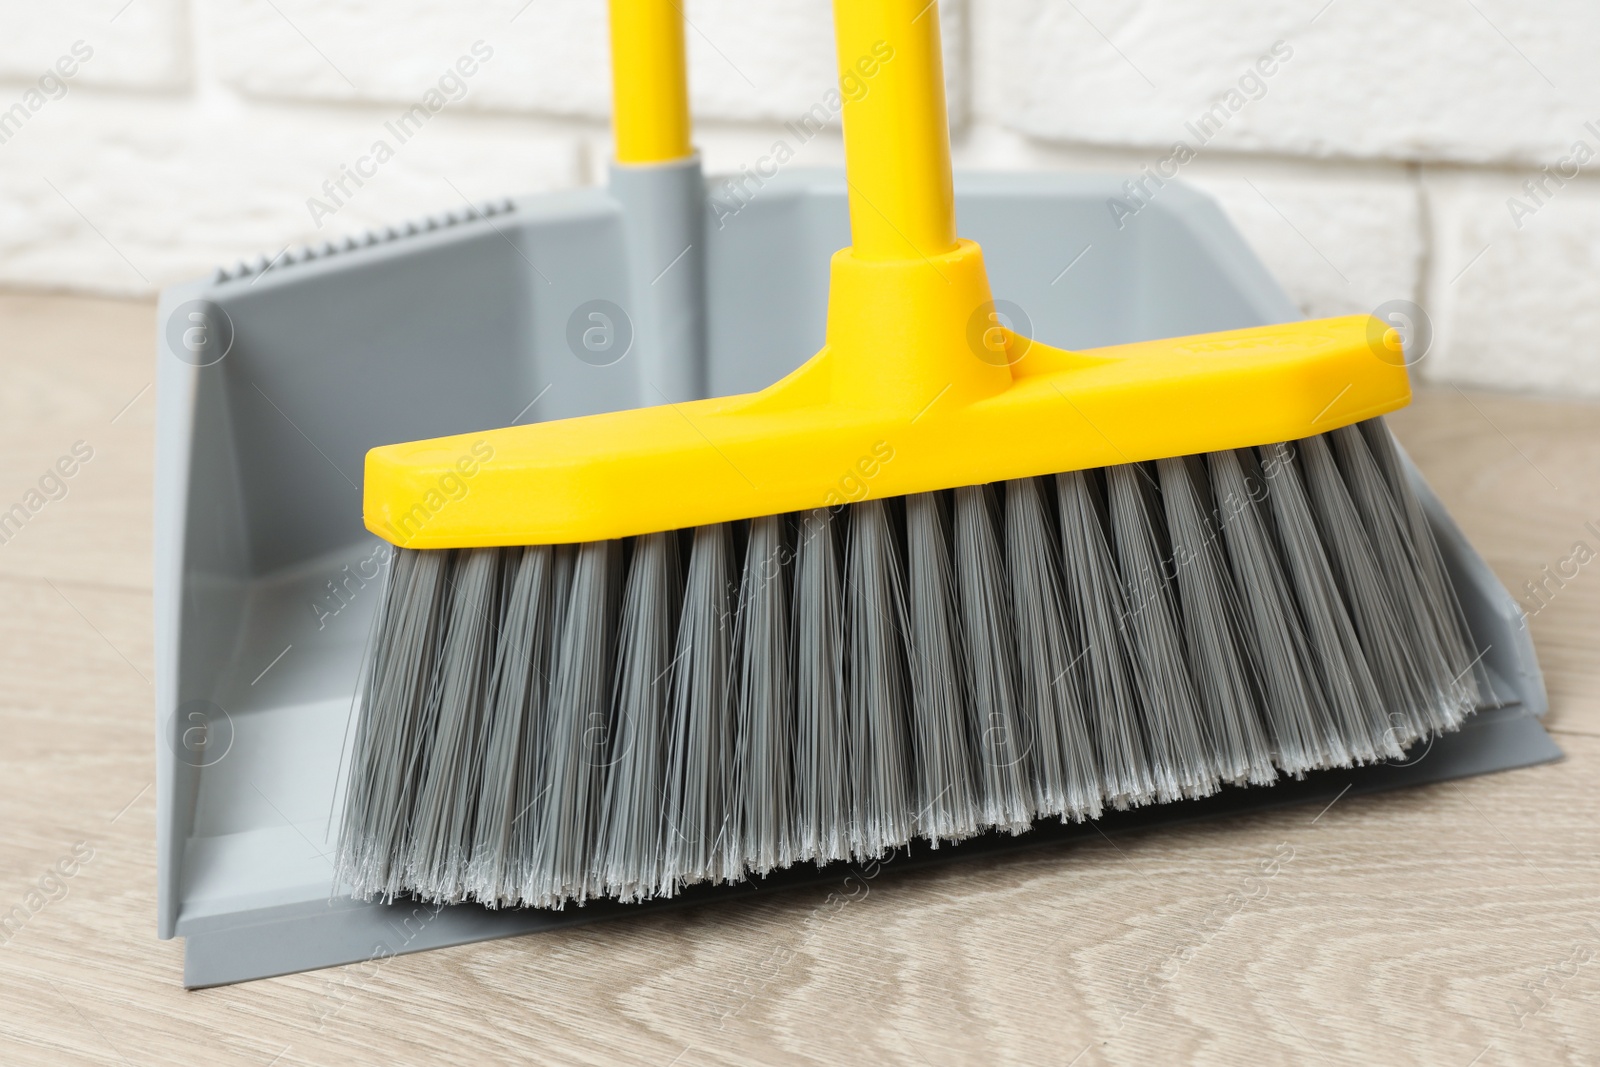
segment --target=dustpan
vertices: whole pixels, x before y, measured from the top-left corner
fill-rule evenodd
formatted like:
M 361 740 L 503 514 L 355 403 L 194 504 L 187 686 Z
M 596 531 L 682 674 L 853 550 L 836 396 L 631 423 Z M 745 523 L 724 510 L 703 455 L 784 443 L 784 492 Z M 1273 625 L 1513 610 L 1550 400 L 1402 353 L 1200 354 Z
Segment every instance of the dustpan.
M 156 576 L 159 934 L 185 938 L 185 985 L 212 985 L 638 913 L 642 910 L 841 877 L 840 870 L 792 870 L 751 886 L 707 888 L 658 905 L 593 904 L 561 912 L 357 903 L 342 895 L 332 876 L 343 752 L 363 650 L 382 585 L 387 549 L 361 527 L 361 459 L 375 445 L 679 399 L 659 392 L 735 394 L 765 387 L 805 361 L 823 342 L 829 256 L 850 240 L 844 173 L 832 170 L 783 171 L 748 191 L 732 214 L 691 162 L 656 181 L 625 173 L 606 188 L 484 204 L 170 288 L 160 303 Z M 1121 192 L 1121 179 L 1040 175 L 957 175 L 961 230 L 984 245 L 999 311 L 1017 331 L 1062 348 L 1082 348 L 1290 321 L 1299 314 L 1211 201 L 1178 183 L 1120 228 L 1104 206 Z M 1380 766 L 1107 817 L 1102 829 L 1154 823 L 1523 766 L 1560 755 L 1536 720 L 1547 705 L 1536 661 L 1516 605 L 1410 468 L 1455 582 L 1493 694 L 1493 705 L 1401 766 Z M 908 856 L 902 867 L 1002 848 L 1046 846 L 1083 829 L 1053 826 L 1019 838 L 987 838 Z M 688 233 L 654 225 L 688 199 L 702 215 Z M 868 491 L 855 473 L 841 471 L 841 498 Z M 472 489 L 463 478 L 439 488 L 445 502 Z

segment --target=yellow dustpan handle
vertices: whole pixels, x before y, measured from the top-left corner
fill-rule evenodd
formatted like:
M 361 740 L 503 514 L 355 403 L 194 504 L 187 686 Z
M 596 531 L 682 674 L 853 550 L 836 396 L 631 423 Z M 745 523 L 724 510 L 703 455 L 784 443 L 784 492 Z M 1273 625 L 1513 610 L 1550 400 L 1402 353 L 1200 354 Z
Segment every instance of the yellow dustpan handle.
M 610 0 L 614 137 L 617 163 L 636 165 L 667 162 L 687 158 L 692 154 L 682 13 L 674 0 Z
M 956 246 L 948 122 L 945 99 L 938 4 L 927 0 L 834 0 L 834 18 L 840 75 L 854 256 L 870 260 L 917 258 L 947 253 Z

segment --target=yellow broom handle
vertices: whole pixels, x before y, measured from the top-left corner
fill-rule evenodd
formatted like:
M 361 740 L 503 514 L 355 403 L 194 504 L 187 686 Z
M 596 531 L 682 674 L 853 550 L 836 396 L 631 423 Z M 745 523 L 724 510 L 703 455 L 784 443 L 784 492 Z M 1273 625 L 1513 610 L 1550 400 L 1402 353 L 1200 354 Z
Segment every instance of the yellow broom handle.
M 948 122 L 944 88 L 938 5 L 928 0 L 834 0 L 834 16 L 840 76 L 853 249 L 856 257 L 871 260 L 918 258 L 951 251 L 956 243 Z
M 609 0 L 613 91 L 613 120 L 616 161 L 623 164 L 652 164 L 684 159 L 692 154 L 682 13 L 674 0 Z

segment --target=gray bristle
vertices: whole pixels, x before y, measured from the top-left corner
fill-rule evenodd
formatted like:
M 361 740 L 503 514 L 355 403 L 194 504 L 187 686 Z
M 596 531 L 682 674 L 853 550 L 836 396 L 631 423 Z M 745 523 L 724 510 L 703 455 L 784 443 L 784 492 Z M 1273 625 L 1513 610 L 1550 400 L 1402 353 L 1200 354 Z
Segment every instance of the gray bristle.
M 1278 768 L 1298 778 L 1311 769 L 1350 765 L 1352 759 L 1331 721 L 1312 663 L 1310 647 L 1276 548 L 1265 501 L 1269 488 L 1255 472 L 1252 454 L 1229 451 L 1210 454 L 1207 459 L 1225 545 L 1242 611 L 1247 649 L 1255 665 Z
M 619 636 L 615 747 L 609 759 L 601 825 L 598 834 L 597 880 L 606 894 L 628 902 L 654 895 L 663 875 L 660 836 L 673 666 L 683 587 L 678 535 L 658 532 L 636 540 L 623 606 Z
M 1218 779 L 1211 744 L 1200 715 L 1177 627 L 1175 602 L 1162 565 L 1163 552 L 1156 539 L 1155 513 L 1146 494 L 1148 471 L 1132 463 L 1106 469 L 1111 524 L 1126 606 L 1124 627 L 1133 669 L 1132 673 L 1144 712 L 1145 733 L 1158 802 L 1209 795 L 1218 788 Z
M 1403 756 L 1403 749 L 1389 733 L 1387 717 L 1338 588 L 1299 473 L 1295 445 L 1281 443 L 1258 450 L 1287 573 L 1295 595 L 1320 681 L 1338 736 L 1343 739 L 1353 760 L 1358 764 Z
M 1428 715 L 1433 696 L 1430 674 L 1419 666 L 1399 610 L 1386 583 L 1378 559 L 1326 439 L 1315 437 L 1298 442 L 1299 458 L 1327 556 L 1344 599 L 1379 696 L 1378 707 L 1386 717 L 1386 733 L 1403 748 L 1429 732 Z
M 965 655 L 965 671 L 970 687 L 969 721 L 976 739 L 981 811 L 984 823 L 1018 833 L 1030 828 L 1035 812 L 1029 764 L 1035 738 L 1019 708 L 1016 653 L 1002 551 L 994 527 L 990 490 L 982 485 L 955 490 L 955 572 Z
M 795 855 L 791 778 L 795 721 L 788 583 L 784 565 L 787 555 L 783 516 L 767 516 L 751 521 L 739 597 L 739 692 L 737 722 L 738 794 L 741 861 L 746 868 L 760 875 L 793 864 Z
M 612 677 L 624 547 L 617 541 L 583 543 L 576 549 L 567 608 L 557 643 L 545 715 L 539 832 L 531 843 L 522 894 L 534 906 L 559 907 L 568 899 L 583 901 L 591 889 L 592 843 L 602 797 L 603 770 L 610 751 Z
M 1217 774 L 1223 781 L 1235 784 L 1268 784 L 1276 779 L 1270 738 L 1259 708 L 1243 634 L 1242 611 L 1211 515 L 1209 486 L 1200 462 L 1192 457 L 1159 460 L 1159 481 L 1172 548 L 1170 569 L 1176 573 L 1181 631 L 1188 651 L 1187 662 L 1212 743 Z
M 1426 678 L 1427 695 L 1419 714 L 1424 731 L 1441 732 L 1455 730 L 1478 703 L 1479 696 L 1463 638 L 1456 631 L 1457 610 L 1452 602 L 1436 609 L 1431 602 L 1433 598 L 1408 527 L 1360 426 L 1350 426 L 1329 433 L 1337 463 L 1373 552 L 1383 586 L 1387 590 L 1413 664 Z
M 1063 552 L 1063 575 L 1066 601 L 1072 606 L 1085 694 L 1095 737 L 1104 797 L 1114 808 L 1123 809 L 1149 802 L 1156 793 L 1124 641 L 1122 598 L 1103 523 L 1096 487 L 1087 472 L 1073 472 L 1056 476 Z
M 1097 819 L 1103 810 L 1205 795 L 1221 787 L 1394 758 L 1416 740 L 1459 727 L 1490 690 L 1427 520 L 1388 428 L 1374 420 L 1299 442 L 1055 475 L 578 546 L 395 552 L 362 672 L 337 861 L 339 879 L 357 896 L 558 908 L 601 896 L 629 902 L 673 895 L 690 884 L 732 882 L 798 863 L 877 859 L 919 837 L 936 845 L 989 831 L 1024 832 L 1036 818 Z
M 420 786 L 412 814 L 407 880 L 419 895 L 428 900 L 456 900 L 463 894 L 466 865 L 470 856 L 482 762 L 482 724 L 498 636 L 499 612 L 499 553 L 492 548 L 459 551 L 447 577 L 447 611 L 439 657 L 440 669 L 434 677 L 424 721 L 431 721 L 431 736 L 415 747 L 421 767 Z
M 1060 539 L 1051 520 L 1045 479 L 1026 479 L 1005 483 L 1006 552 L 1012 584 L 1011 609 L 1016 620 L 1021 704 L 1025 712 L 1032 715 L 1034 744 L 1031 755 L 1039 814 L 1059 816 L 1064 822 L 1098 818 L 1102 814 L 1100 777 L 1074 648 L 1067 621 L 1060 565 Z
M 853 856 L 870 859 L 911 840 L 913 815 L 908 730 L 909 699 L 904 656 L 905 609 L 900 555 L 889 505 L 873 500 L 854 505 L 850 510 L 845 587 L 847 710 L 847 775 L 850 781 L 849 846 Z
M 422 715 L 431 692 L 439 632 L 443 624 L 449 552 L 395 552 L 384 600 L 378 615 L 362 686 L 340 842 L 338 865 L 341 878 L 361 895 L 391 900 L 409 889 L 403 868 L 405 836 L 411 818 L 415 781 L 414 742 L 425 725 Z
M 1409 581 L 1420 587 L 1422 594 L 1416 602 L 1427 610 L 1417 615 L 1417 623 L 1436 638 L 1448 661 L 1449 687 L 1454 687 L 1457 721 L 1477 706 L 1495 701 L 1482 650 L 1474 651 L 1469 629 L 1421 502 L 1410 485 L 1394 438 L 1381 418 L 1359 424 L 1359 429 L 1386 484 L 1392 509 L 1401 519 L 1400 539 L 1404 542 L 1405 557 L 1387 556 L 1396 569 L 1406 570 Z
M 817 509 L 803 515 L 796 544 L 794 602 L 796 713 L 795 763 L 796 843 L 798 854 L 823 864 L 848 858 L 848 758 L 844 663 L 844 624 L 838 542 L 831 510 Z
M 664 865 L 662 884 L 665 889 L 707 881 L 722 881 L 740 876 L 742 865 L 737 818 L 733 677 L 733 550 L 731 526 L 721 524 L 694 529 L 685 599 L 681 614 L 673 679 L 670 738 L 665 784 L 667 799 L 660 846 Z
M 520 904 L 518 873 L 526 859 L 522 844 L 532 838 L 518 833 L 539 794 L 543 746 L 543 727 L 554 636 L 557 550 L 545 545 L 505 553 L 504 602 L 490 694 L 483 725 L 482 770 L 473 848 L 466 879 L 470 896 L 492 906 Z
M 908 579 L 907 584 L 908 632 L 907 647 L 912 709 L 912 735 L 917 776 L 915 802 L 919 817 L 918 832 L 935 844 L 977 834 L 981 824 L 967 720 L 968 697 L 964 681 L 952 562 L 952 546 L 946 494 L 930 493 L 906 497 Z
M 532 903 L 536 856 L 541 848 L 547 809 L 551 800 L 552 784 L 547 777 L 547 756 L 551 735 L 551 710 L 555 695 L 554 682 L 572 604 L 571 592 L 577 570 L 578 546 L 565 545 L 554 548 L 549 630 L 544 649 L 543 703 L 530 710 L 538 725 L 525 730 L 519 762 L 519 773 L 523 795 L 528 797 L 513 825 L 513 852 L 517 859 L 512 869 L 516 902 L 524 905 Z

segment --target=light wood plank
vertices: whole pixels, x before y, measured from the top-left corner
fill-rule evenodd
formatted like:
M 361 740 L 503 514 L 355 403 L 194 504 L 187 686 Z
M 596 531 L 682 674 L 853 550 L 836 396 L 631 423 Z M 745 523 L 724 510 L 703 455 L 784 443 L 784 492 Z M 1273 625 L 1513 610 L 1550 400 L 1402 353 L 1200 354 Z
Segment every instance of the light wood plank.
M 66 578 L 149 589 L 151 581 L 151 495 L 153 468 L 155 309 L 151 302 L 92 300 L 56 295 L 0 294 L 0 503 L 0 511 L 23 501 L 78 443 L 93 456 L 64 481 L 65 495 L 45 503 L 20 531 L 0 544 L 0 575 Z

